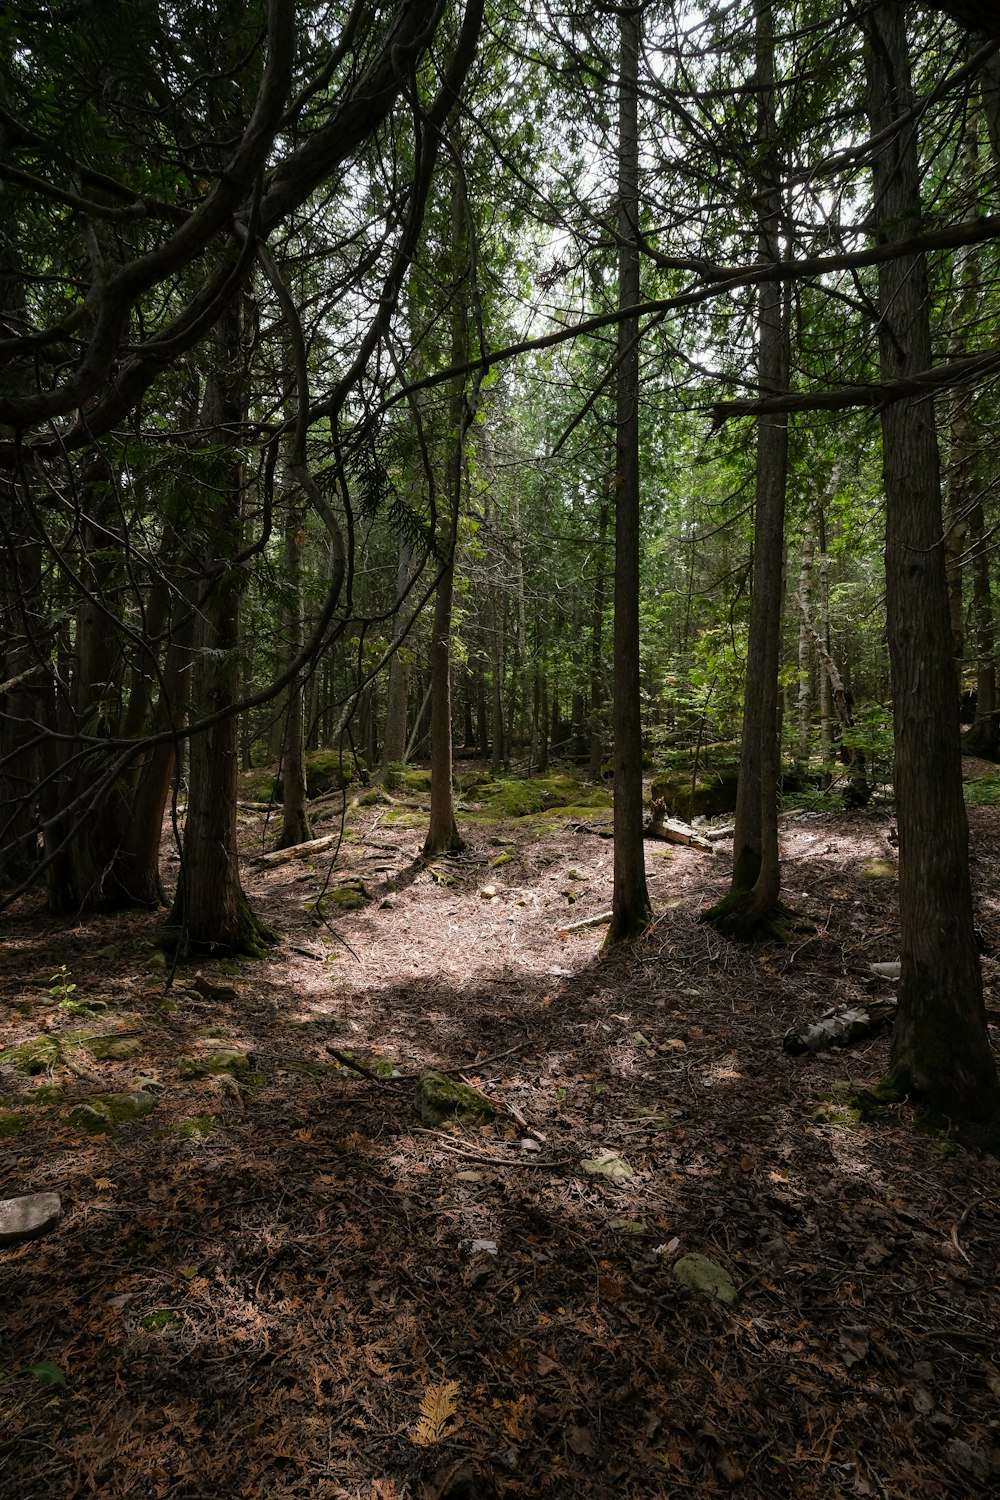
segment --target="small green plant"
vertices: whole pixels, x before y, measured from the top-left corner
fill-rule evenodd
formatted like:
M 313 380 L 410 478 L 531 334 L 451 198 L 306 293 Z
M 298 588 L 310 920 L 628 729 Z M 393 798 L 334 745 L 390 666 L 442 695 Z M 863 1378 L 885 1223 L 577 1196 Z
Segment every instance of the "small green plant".
M 53 1360 L 44 1359 L 28 1367 L 28 1371 L 40 1384 L 59 1387 L 67 1387 L 67 1382 L 64 1372 Z
M 155 1310 L 141 1319 L 141 1325 L 144 1330 L 149 1332 L 165 1330 L 176 1326 L 180 1321 L 176 1313 L 171 1309 L 162 1308 Z
M 78 986 L 72 980 L 67 966 L 62 963 L 51 977 L 49 983 L 49 993 L 60 1005 L 64 1005 L 76 990 Z
M 993 807 L 1000 806 L 1000 776 L 987 776 L 968 783 L 964 786 L 965 800 L 968 805 Z

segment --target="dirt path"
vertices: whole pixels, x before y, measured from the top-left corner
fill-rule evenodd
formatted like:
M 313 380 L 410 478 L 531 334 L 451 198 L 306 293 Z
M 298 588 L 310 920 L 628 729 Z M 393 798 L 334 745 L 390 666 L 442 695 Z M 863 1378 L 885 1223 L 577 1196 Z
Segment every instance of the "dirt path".
M 28 902 L 9 920 L 0 961 L 3 1042 L 56 1036 L 59 1056 L 33 1080 L 5 1064 L 0 1089 L 20 1127 L 0 1141 L 3 1192 L 58 1191 L 65 1211 L 51 1237 L 0 1253 L 5 1315 L 0 1360 L 0 1497 L 100 1496 L 102 1500 L 313 1500 L 573 1496 L 941 1497 L 993 1492 L 1000 1479 L 1000 1189 L 998 1165 L 915 1129 L 906 1107 L 866 1124 L 849 1104 L 853 1089 L 876 1082 L 887 1057 L 884 1039 L 807 1060 L 782 1052 L 783 1032 L 831 1005 L 892 992 L 867 967 L 895 956 L 894 880 L 865 877 L 866 865 L 892 859 L 885 816 L 804 817 L 784 823 L 785 893 L 815 928 L 796 948 L 732 949 L 698 923 L 698 912 L 726 885 L 727 858 L 649 844 L 649 880 L 660 917 L 629 957 L 600 958 L 603 927 L 565 928 L 609 906 L 612 852 L 599 816 L 468 822 L 469 855 L 425 870 L 417 861 L 422 812 L 397 806 L 357 808 L 315 921 L 327 866 L 253 864 L 263 825 L 247 815 L 247 890 L 284 939 L 268 961 L 235 969 L 181 964 L 169 995 L 149 949 L 155 917 L 56 923 Z M 413 1076 L 427 1066 L 456 1070 L 494 1101 L 496 1122 L 452 1131 L 423 1126 L 412 1107 Z M 101 1092 L 141 1089 L 157 1109 L 109 1138 L 69 1125 L 70 1107 Z M 989 947 L 1000 949 L 996 864 L 999 816 L 983 808 L 972 814 L 980 916 Z M 678 1284 L 673 1266 L 693 1252 L 727 1270 L 739 1294 L 732 1308 Z M 185 1077 L 181 1058 L 204 1056 L 208 1037 L 248 1055 L 248 1076 Z M 99 1061 L 80 1039 L 97 1033 L 136 1040 L 134 1056 Z M 46 1084 L 64 1091 L 49 1104 L 22 1101 Z M 378 1079 L 345 1070 L 332 1051 L 350 1056 Z M 328 894 L 355 881 L 361 906 Z

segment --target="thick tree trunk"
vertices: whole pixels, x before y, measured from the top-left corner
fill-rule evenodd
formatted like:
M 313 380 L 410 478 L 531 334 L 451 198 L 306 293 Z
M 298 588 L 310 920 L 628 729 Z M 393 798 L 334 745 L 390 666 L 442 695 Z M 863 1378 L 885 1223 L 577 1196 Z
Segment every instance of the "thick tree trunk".
M 218 446 L 211 554 L 206 574 L 211 580 L 198 610 L 194 649 L 192 700 L 198 718 L 222 717 L 209 729 L 195 733 L 191 741 L 188 797 L 180 876 L 170 921 L 179 930 L 181 948 L 219 958 L 239 954 L 259 956 L 274 936 L 252 913 L 240 883 L 236 829 L 238 754 L 237 720 L 232 711 L 239 689 L 240 609 L 245 573 L 235 562 L 242 540 L 243 474 L 230 446 L 243 418 L 242 372 L 238 314 L 234 309 L 224 317 L 216 338 L 217 369 L 207 383 L 202 422 Z
M 900 1092 L 916 1096 L 954 1119 L 984 1120 L 1000 1108 L 1000 1087 L 988 1037 L 974 925 L 944 553 L 938 451 L 933 404 L 925 398 L 896 402 L 881 411 L 886 502 L 886 568 L 888 635 L 894 699 L 895 783 L 899 840 L 900 979 L 890 1064 L 890 1081 Z M 879 242 L 890 243 L 920 233 L 920 168 L 910 111 L 913 103 L 904 12 L 896 4 L 882 3 L 864 17 L 869 120 L 873 133 L 884 133 L 903 115 L 907 124 L 873 157 L 873 204 Z M 882 379 L 897 381 L 928 367 L 932 358 L 926 266 L 922 256 L 906 255 L 879 267 L 879 342 Z
M 616 395 L 616 425 L 614 631 L 614 828 L 612 916 L 604 946 L 635 939 L 647 928 L 653 913 L 646 882 L 643 813 L 639 614 L 640 552 L 639 416 L 639 324 L 636 316 L 628 316 L 619 323 Z M 620 11 L 620 64 L 618 169 L 619 204 L 619 307 L 626 310 L 639 303 L 638 78 L 640 19 L 638 10 Z

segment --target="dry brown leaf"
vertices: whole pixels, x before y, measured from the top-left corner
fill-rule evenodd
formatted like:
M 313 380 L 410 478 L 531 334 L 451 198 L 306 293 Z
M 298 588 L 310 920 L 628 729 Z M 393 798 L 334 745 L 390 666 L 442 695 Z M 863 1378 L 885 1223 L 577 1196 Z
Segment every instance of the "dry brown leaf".
M 450 1381 L 426 1389 L 420 1408 L 417 1427 L 412 1436 L 412 1441 L 419 1446 L 430 1446 L 439 1442 L 454 1432 L 456 1424 L 448 1425 L 458 1410 L 457 1396 L 460 1389 L 460 1381 Z

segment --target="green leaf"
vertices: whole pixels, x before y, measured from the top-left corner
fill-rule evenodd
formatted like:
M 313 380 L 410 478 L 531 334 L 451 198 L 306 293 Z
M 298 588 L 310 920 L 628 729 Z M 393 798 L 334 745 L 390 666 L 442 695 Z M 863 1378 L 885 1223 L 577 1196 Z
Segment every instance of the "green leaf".
M 67 1383 L 66 1377 L 61 1369 L 54 1361 L 45 1359 L 29 1367 L 29 1372 L 43 1385 L 66 1387 Z

